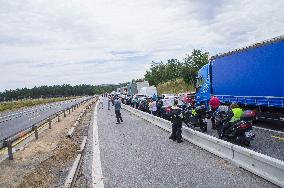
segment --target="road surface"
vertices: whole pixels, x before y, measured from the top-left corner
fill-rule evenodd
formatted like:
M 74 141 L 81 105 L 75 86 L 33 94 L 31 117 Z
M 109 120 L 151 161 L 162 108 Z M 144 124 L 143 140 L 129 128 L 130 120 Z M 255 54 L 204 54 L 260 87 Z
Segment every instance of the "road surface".
M 41 105 L 37 105 L 32 107 L 18 109 L 13 111 L 0 113 L 0 141 L 16 133 L 33 125 L 34 124 L 39 122 L 45 119 L 51 115 L 59 112 L 64 109 L 82 101 L 86 99 L 87 99 L 87 97 L 83 97 L 83 98 L 74 99 L 65 101 L 50 103 Z

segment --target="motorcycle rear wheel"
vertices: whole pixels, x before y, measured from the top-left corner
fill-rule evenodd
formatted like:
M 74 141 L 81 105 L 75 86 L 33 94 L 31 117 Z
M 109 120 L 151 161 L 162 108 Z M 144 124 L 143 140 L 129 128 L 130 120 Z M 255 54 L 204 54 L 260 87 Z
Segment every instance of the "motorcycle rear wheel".
M 243 142 L 243 145 L 249 147 L 250 145 L 250 141 L 246 140 Z
M 206 132 L 207 130 L 207 125 L 202 125 L 200 126 L 201 132 Z

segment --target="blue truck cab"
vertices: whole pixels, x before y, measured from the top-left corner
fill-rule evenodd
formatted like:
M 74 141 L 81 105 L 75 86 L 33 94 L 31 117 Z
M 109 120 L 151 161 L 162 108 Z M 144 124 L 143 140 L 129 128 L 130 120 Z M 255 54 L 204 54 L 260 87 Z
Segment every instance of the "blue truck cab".
M 205 65 L 199 70 L 196 83 L 196 87 L 197 91 L 195 97 L 196 101 L 196 105 L 200 105 L 201 102 L 205 102 L 206 106 L 210 98 L 211 90 L 211 85 L 210 72 L 210 68 L 211 64 L 209 63 Z

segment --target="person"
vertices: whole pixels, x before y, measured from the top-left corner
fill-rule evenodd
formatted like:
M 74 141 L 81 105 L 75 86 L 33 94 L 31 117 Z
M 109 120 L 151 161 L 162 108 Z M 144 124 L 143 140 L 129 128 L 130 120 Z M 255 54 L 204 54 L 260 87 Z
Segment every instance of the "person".
M 174 105 L 171 108 L 171 115 L 172 131 L 171 136 L 168 138 L 171 139 L 174 141 L 177 141 L 179 143 L 183 142 L 182 137 L 182 129 L 181 131 L 182 126 L 182 122 L 183 118 L 182 111 L 177 105 L 178 105 L 178 100 L 175 99 L 174 101 Z
M 111 95 L 109 95 L 108 98 L 108 110 L 110 110 L 111 99 Z
M 156 100 L 153 100 L 152 105 L 152 114 L 155 116 L 157 116 L 157 109 Z
M 114 106 L 114 104 L 115 96 L 113 94 L 111 98 L 112 106 Z
M 210 111 L 212 115 L 211 116 L 212 129 L 216 129 L 216 124 L 214 115 L 213 115 L 216 110 L 217 110 L 220 105 L 220 100 L 218 98 L 213 95 L 211 95 L 211 97 L 209 101 Z
M 99 109 L 101 109 L 102 108 L 103 110 L 103 99 L 104 99 L 102 95 L 100 95 L 99 98 Z
M 223 138 L 224 134 L 225 131 L 230 128 L 238 121 L 240 121 L 240 119 L 243 113 L 243 111 L 237 104 L 233 103 L 230 106 L 230 108 L 228 112 L 228 116 L 222 120 L 224 121 L 222 122 L 225 122 L 221 128 L 221 131 L 220 138 Z
M 148 103 L 149 109 L 150 114 L 153 114 L 153 101 L 150 99 Z
M 114 101 L 115 115 L 116 115 L 117 123 L 115 124 L 120 124 L 120 121 L 123 122 L 123 118 L 122 120 L 120 109 L 121 109 L 121 102 L 119 98 L 117 96 L 116 99 Z
M 162 114 L 161 113 L 162 105 L 163 107 L 163 102 L 161 98 L 159 99 L 158 100 L 156 104 L 157 108 L 157 116 L 160 117 L 161 117 Z
M 137 108 L 138 105 L 137 104 L 137 99 L 138 101 L 137 97 L 135 97 L 131 100 L 133 101 L 133 106 L 136 110 Z

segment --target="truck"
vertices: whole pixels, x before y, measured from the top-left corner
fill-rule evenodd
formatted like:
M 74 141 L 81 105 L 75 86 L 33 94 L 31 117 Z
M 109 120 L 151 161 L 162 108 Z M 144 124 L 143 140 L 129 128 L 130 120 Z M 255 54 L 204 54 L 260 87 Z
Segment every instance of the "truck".
M 157 91 L 156 87 L 152 86 L 148 87 L 142 87 L 140 90 L 140 94 L 143 94 L 144 96 L 151 97 L 157 97 Z
M 203 102 L 208 105 L 211 95 L 218 97 L 221 103 L 225 104 L 238 103 L 242 108 L 256 111 L 256 120 L 269 120 L 279 122 L 284 126 L 284 36 L 280 36 L 272 39 L 256 43 L 248 46 L 211 57 L 208 63 L 199 70 L 196 82 L 196 96 L 195 94 L 196 103 L 199 104 Z

